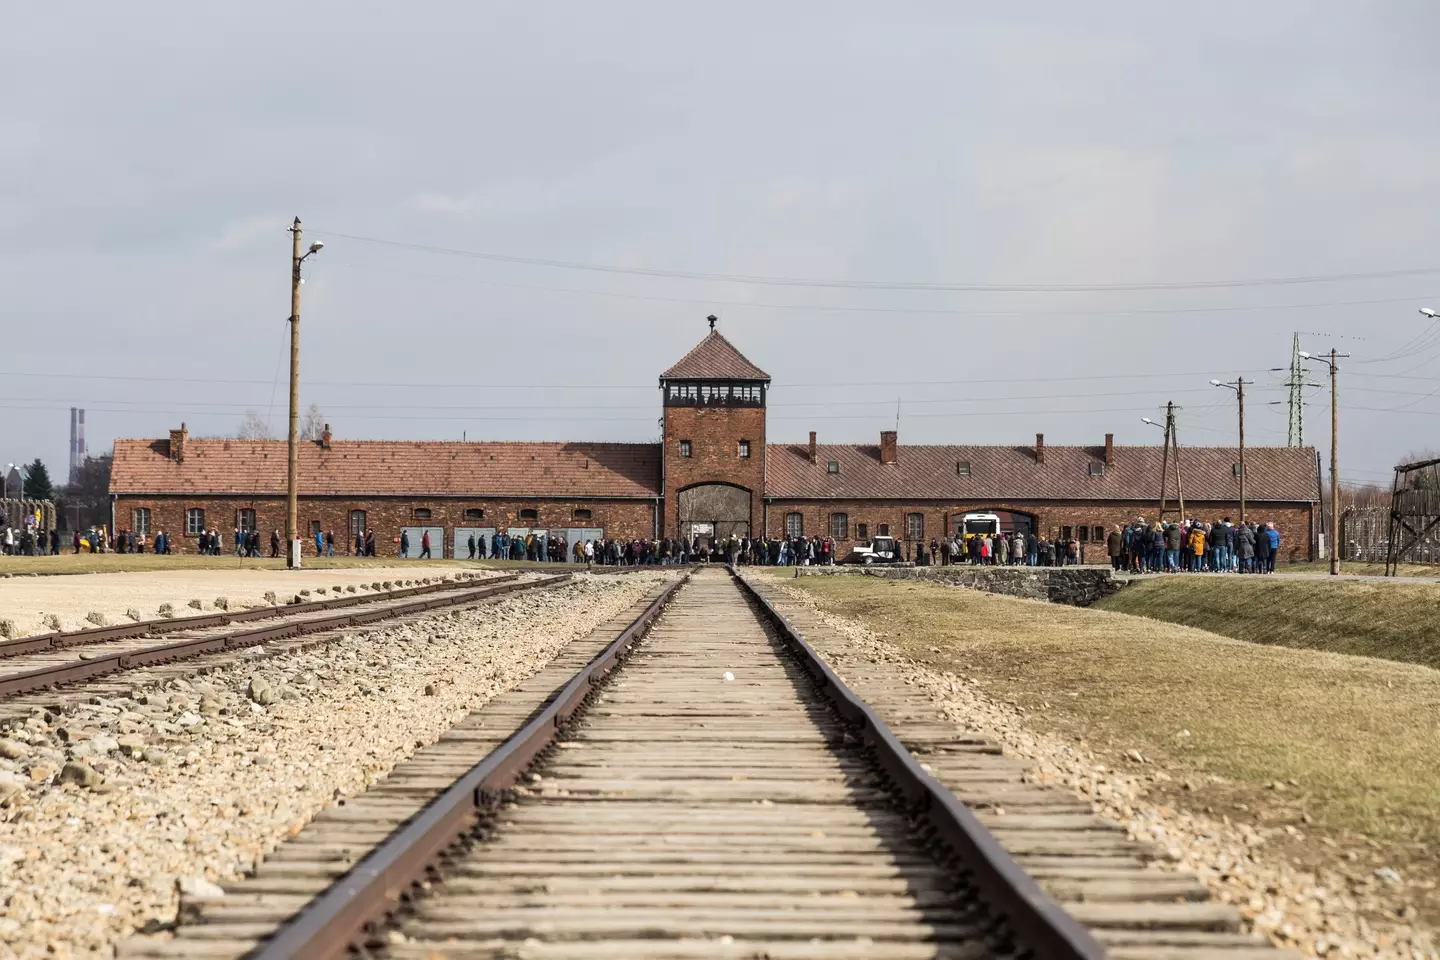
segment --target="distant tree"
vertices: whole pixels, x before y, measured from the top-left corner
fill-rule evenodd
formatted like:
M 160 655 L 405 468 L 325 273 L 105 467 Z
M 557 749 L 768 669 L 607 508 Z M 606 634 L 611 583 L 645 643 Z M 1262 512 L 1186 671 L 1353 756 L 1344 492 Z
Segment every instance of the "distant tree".
M 303 415 L 299 430 L 299 438 L 304 440 L 319 441 L 322 437 L 325 425 L 325 416 L 316 403 L 312 403 Z
M 38 457 L 25 468 L 25 477 L 23 487 L 23 496 L 30 499 L 41 500 L 54 500 L 54 490 L 47 468 Z
M 110 504 L 109 493 L 112 457 L 109 453 L 98 457 L 87 457 L 77 468 L 75 479 L 61 491 L 59 503 L 60 513 L 67 524 L 74 524 L 82 529 L 92 524 L 108 524 L 110 520 Z
M 273 439 L 269 424 L 254 409 L 247 409 L 244 414 L 241 422 L 235 434 L 235 438 L 247 440 L 264 440 Z

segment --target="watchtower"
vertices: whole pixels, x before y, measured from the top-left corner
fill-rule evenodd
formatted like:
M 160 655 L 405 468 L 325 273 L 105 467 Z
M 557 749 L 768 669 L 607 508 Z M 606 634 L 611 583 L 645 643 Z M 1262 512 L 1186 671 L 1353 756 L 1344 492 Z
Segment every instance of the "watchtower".
M 761 533 L 765 474 L 766 397 L 771 377 L 744 357 L 715 327 L 718 318 L 709 316 L 710 333 L 659 379 L 663 400 L 663 486 L 665 502 L 660 535 L 709 538 L 754 535 Z

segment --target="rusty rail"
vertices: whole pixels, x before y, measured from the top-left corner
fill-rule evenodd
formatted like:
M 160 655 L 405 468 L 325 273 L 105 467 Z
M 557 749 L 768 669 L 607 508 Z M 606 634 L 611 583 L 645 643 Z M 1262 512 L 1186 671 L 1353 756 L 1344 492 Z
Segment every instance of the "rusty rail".
M 565 724 L 628 651 L 641 638 L 675 592 L 689 579 L 688 573 L 670 586 L 596 658 L 580 671 L 540 712 L 401 827 L 249 956 L 257 960 L 333 960 L 347 955 L 373 924 L 383 919 L 412 885 L 421 880 L 440 855 L 471 828 L 478 813 L 492 807 L 532 762 L 555 742 Z
M 253 608 L 187 617 L 158 619 L 71 631 L 54 632 L 0 642 L 0 659 L 95 642 L 150 636 L 190 629 L 199 629 L 377 602 L 404 597 L 464 588 L 464 583 L 444 582 L 394 590 L 381 593 Z M 486 578 L 482 583 L 490 585 L 516 580 L 520 574 L 509 574 L 498 577 Z
M 542 580 L 518 582 L 517 577 L 493 578 L 476 588 L 370 610 L 353 611 L 333 616 L 300 621 L 291 620 L 213 637 L 195 639 L 101 656 L 93 659 L 51 666 L 0 677 L 0 697 L 16 695 L 123 671 L 205 654 L 238 649 L 270 641 L 372 623 L 396 617 L 500 596 L 517 591 L 554 586 L 572 579 L 573 574 L 566 573 Z M 285 616 L 304 604 L 281 608 L 262 608 L 271 616 Z M 317 601 L 335 606 L 353 606 L 353 598 L 342 598 L 347 602 Z M 437 593 L 428 586 L 408 589 L 414 592 Z M 394 599 L 393 594 L 374 599 Z
M 778 635 L 810 676 L 817 690 L 842 718 L 853 724 L 913 813 L 924 820 L 967 870 L 984 901 L 1000 915 L 1009 919 L 1011 928 L 1039 960 L 1105 960 L 1106 952 L 1088 930 L 1053 901 L 1001 846 L 994 836 L 950 790 L 929 775 L 879 716 L 849 688 L 779 611 L 731 568 L 731 574 L 746 594 L 775 628 Z

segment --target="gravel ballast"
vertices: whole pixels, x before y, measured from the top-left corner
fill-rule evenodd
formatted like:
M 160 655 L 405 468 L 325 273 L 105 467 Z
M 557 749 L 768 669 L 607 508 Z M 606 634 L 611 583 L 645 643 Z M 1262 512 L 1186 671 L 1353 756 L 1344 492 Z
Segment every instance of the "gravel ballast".
M 65 715 L 39 713 L 0 732 L 0 945 L 0 956 L 49 957 L 104 955 L 124 935 L 173 920 L 178 886 L 204 890 L 216 880 L 238 877 L 275 844 L 294 834 L 319 810 L 374 783 L 418 746 L 432 742 L 466 714 L 543 665 L 565 645 L 639 601 L 664 575 L 640 573 L 622 577 L 580 577 L 564 587 L 353 636 L 315 650 L 235 666 L 149 692 L 77 706 Z
M 375 567 L 296 571 L 251 569 L 228 571 L 169 571 L 138 573 L 111 573 L 45 577 L 19 577 L 0 579 L 0 623 L 13 623 L 15 636 L 28 636 L 53 631 L 53 616 L 62 630 L 86 629 L 98 625 L 88 616 L 98 614 L 108 623 L 126 622 L 132 610 L 142 619 L 158 619 L 161 605 L 168 603 L 179 617 L 217 609 L 216 600 L 222 598 L 230 609 L 266 604 L 267 592 L 285 598 L 309 590 L 309 599 L 335 598 L 335 587 L 369 590 L 371 584 L 454 575 L 455 568 L 410 565 L 397 568 Z

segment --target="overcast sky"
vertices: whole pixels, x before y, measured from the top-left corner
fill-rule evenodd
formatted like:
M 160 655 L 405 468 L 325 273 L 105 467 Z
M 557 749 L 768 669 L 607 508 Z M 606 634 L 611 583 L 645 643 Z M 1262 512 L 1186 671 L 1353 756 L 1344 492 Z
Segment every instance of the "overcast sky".
M 87 407 L 92 453 L 119 436 L 160 436 L 184 419 L 197 434 L 232 433 L 249 407 L 284 432 L 290 218 L 325 244 L 304 285 L 302 403 L 319 403 L 338 437 L 647 440 L 656 436 L 657 375 L 705 334 L 705 314 L 772 378 L 770 440 L 871 441 L 900 414 L 901 442 L 1099 443 L 1159 441 L 1142 419 L 1177 401 L 1182 444 L 1234 443 L 1234 398 L 1207 380 L 1247 375 L 1250 443 L 1284 443 L 1286 416 L 1271 368 L 1288 365 L 1293 330 L 1314 353 L 1335 346 L 1356 356 L 1342 371 L 1342 478 L 1379 480 L 1404 452 L 1440 443 L 1440 330 L 1417 309 L 1440 301 L 1440 271 L 1334 282 L 1104 291 L 925 290 L 913 285 L 1016 287 L 1166 284 L 1407 271 L 1440 266 L 1440 7 L 1432 2 L 1036 3 L 380 3 L 316 1 L 33 5 L 7 11 L 0 56 L 0 463 L 41 457 L 63 478 L 70 405 Z M 573 269 L 420 250 L 371 240 L 512 257 L 666 272 L 912 284 L 910 289 L 757 283 Z M 1328 394 L 1313 390 L 1306 433 L 1328 451 Z

